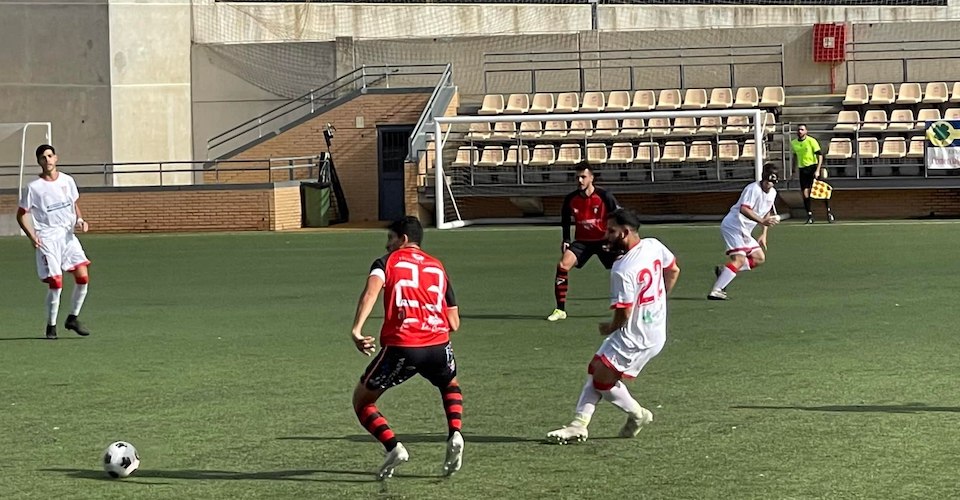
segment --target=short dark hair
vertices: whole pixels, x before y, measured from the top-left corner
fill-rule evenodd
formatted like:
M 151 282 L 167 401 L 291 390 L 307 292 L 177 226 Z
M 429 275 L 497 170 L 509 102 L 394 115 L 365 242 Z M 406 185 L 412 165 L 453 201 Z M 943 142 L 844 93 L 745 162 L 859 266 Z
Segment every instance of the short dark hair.
M 44 153 L 49 150 L 56 154 L 54 147 L 48 144 L 43 144 L 38 146 L 36 150 L 36 158 L 41 158 Z
M 640 225 L 639 214 L 634 210 L 627 208 L 618 208 L 607 216 L 607 220 L 613 220 L 617 225 L 630 227 L 635 231 L 639 229 Z
M 776 175 L 779 177 L 779 168 L 773 163 L 766 163 L 763 167 L 762 172 L 762 176 L 761 180 L 765 181 L 770 180 L 771 176 Z
M 388 229 L 399 237 L 406 236 L 410 243 L 421 244 L 423 237 L 423 228 L 421 223 L 417 217 L 413 216 L 407 216 L 391 223 Z
M 586 171 L 590 171 L 591 174 L 595 174 L 595 173 L 592 167 L 587 164 L 582 164 L 576 167 L 576 172 Z

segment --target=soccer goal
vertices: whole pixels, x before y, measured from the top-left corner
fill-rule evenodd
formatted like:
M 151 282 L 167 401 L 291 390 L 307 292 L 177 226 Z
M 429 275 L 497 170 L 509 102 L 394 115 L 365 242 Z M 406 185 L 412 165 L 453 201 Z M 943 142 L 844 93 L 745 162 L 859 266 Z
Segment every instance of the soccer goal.
M 0 123 L 0 189 L 15 189 L 18 196 L 24 185 L 25 180 L 24 173 L 27 166 L 35 164 L 33 152 L 35 147 L 45 143 L 51 144 L 52 138 L 51 134 L 52 128 L 50 122 L 27 122 L 23 123 Z M 0 235 L 19 235 L 21 232 L 12 213 L 1 213 L 0 218 Z
M 486 199 L 497 196 L 520 200 L 569 192 L 576 167 L 587 164 L 601 174 L 601 184 L 615 191 L 637 189 L 693 192 L 724 188 L 759 179 L 766 156 L 765 139 L 776 132 L 774 115 L 761 108 L 717 110 L 624 112 L 599 112 L 439 117 L 435 118 L 433 149 L 429 154 L 434 158 L 433 187 L 437 227 L 443 229 L 458 228 L 473 224 L 511 222 L 505 218 L 474 217 Z

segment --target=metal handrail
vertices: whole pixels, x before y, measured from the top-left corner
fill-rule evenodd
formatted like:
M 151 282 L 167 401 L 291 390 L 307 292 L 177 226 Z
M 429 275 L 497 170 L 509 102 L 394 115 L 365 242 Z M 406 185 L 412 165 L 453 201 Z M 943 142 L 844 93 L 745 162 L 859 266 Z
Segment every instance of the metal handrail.
M 408 157 L 418 156 L 417 148 L 414 146 L 415 138 L 422 134 L 428 134 L 431 132 L 426 128 L 428 124 L 432 122 L 432 115 L 434 106 L 443 88 L 451 86 L 452 82 L 452 68 L 451 64 L 447 64 L 444 71 L 427 102 L 410 136 L 410 148 L 411 153 Z

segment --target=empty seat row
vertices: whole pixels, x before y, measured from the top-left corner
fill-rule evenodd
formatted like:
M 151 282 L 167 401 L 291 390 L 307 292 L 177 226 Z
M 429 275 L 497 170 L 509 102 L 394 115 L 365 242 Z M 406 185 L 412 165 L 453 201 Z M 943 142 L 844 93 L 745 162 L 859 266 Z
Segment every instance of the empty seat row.
M 861 105 L 916 104 L 921 103 L 936 104 L 948 102 L 960 102 L 960 82 L 954 82 L 952 89 L 952 97 L 946 82 L 928 82 L 923 90 L 919 83 L 901 83 L 896 91 L 893 83 L 879 83 L 874 85 L 870 92 L 866 84 L 849 84 L 846 89 L 843 105 Z
M 484 96 L 479 115 L 516 114 L 531 113 L 535 114 L 616 111 L 645 111 L 658 110 L 746 108 L 783 106 L 785 99 L 783 87 L 765 87 L 761 95 L 755 87 L 740 87 L 734 94 L 731 88 L 715 88 L 710 91 L 708 98 L 707 89 L 687 89 L 681 98 L 680 89 L 669 89 L 661 90 L 658 97 L 653 90 L 637 90 L 632 95 L 627 91 L 611 91 L 608 96 L 603 92 L 598 91 L 584 92 L 581 102 L 581 94 L 574 92 L 566 92 L 558 94 L 555 99 L 553 93 L 535 93 L 532 98 L 527 94 L 510 94 L 506 99 L 500 94 L 491 94 Z
M 519 131 L 516 122 L 496 122 L 491 129 L 491 122 L 473 122 L 465 138 L 473 140 L 552 139 L 596 137 L 595 138 L 658 136 L 720 135 L 745 135 L 751 133 L 753 129 L 750 123 L 750 118 L 745 116 L 731 116 L 724 122 L 721 117 L 679 117 L 672 120 L 668 118 L 636 119 L 626 119 L 621 122 L 615 119 L 599 120 L 595 123 L 590 120 L 574 120 L 570 122 L 554 120 L 544 122 L 536 121 L 519 122 Z M 771 134 L 776 132 L 776 119 L 773 113 L 767 112 L 764 121 L 764 133 Z
M 740 159 L 753 159 L 756 154 L 755 142 L 749 139 L 741 146 L 736 140 L 717 141 L 716 148 L 711 141 L 693 141 L 688 147 L 683 141 L 668 141 L 662 146 L 654 142 L 641 143 L 636 145 L 629 143 L 616 143 L 609 147 L 602 143 L 590 143 L 586 145 L 586 155 L 579 143 L 565 143 L 556 148 L 552 145 L 540 144 L 532 148 L 514 145 L 505 150 L 497 146 L 487 146 L 480 150 L 476 147 L 464 146 L 460 147 L 452 166 L 459 167 L 475 166 L 489 168 L 522 164 L 528 166 L 577 165 L 585 162 L 589 164 L 615 164 L 672 162 L 707 162 L 716 159 L 722 161 L 736 161 Z
M 880 158 L 889 159 L 912 158 L 922 158 L 924 154 L 925 140 L 924 136 L 915 136 L 910 138 L 909 143 L 904 137 L 890 137 L 883 139 L 882 146 L 876 137 L 860 137 L 857 142 L 857 147 L 856 151 L 850 138 L 835 138 L 831 139 L 826 157 L 828 159 L 850 159 L 856 154 L 862 159 L 873 159 Z
M 960 108 L 950 108 L 942 117 L 939 109 L 933 108 L 919 110 L 915 120 L 911 109 L 896 109 L 891 112 L 889 118 L 885 110 L 869 110 L 865 112 L 862 121 L 859 112 L 851 110 L 841 111 L 838 115 L 834 130 L 839 131 L 871 131 L 875 132 L 890 131 L 902 131 L 921 130 L 925 128 L 925 122 L 943 119 L 956 120 L 960 119 Z

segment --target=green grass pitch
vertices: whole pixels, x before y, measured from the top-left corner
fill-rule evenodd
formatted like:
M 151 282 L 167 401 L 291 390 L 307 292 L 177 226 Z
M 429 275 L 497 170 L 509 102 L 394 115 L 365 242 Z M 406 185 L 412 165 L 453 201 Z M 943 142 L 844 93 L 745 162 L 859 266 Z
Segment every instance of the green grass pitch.
M 383 449 L 355 422 L 349 395 L 368 360 L 355 351 L 348 337 L 356 301 L 371 261 L 383 253 L 384 231 L 166 236 L 88 236 L 82 239 L 92 264 L 90 291 L 82 317 L 94 335 L 83 339 L 63 329 L 72 283 L 69 279 L 62 298 L 59 341 L 42 341 L 44 286 L 36 280 L 33 252 L 25 238 L 0 238 L 0 496 L 4 498 L 159 498 L 409 498 L 413 499 L 582 498 L 946 498 L 956 495 L 956 431 L 960 417 L 957 299 L 960 295 L 960 224 L 947 221 L 800 225 L 791 221 L 771 230 L 767 265 L 734 281 L 728 303 L 704 300 L 724 250 L 717 225 L 645 226 L 642 233 L 662 239 L 677 255 L 683 273 L 671 297 L 668 345 L 630 387 L 640 402 L 654 411 L 657 420 L 632 441 L 614 438 L 624 418 L 611 404 L 600 403 L 587 443 L 565 446 L 543 445 L 544 433 L 569 421 L 591 356 L 600 342 L 595 323 L 608 320 L 608 277 L 597 261 L 570 274 L 569 320 L 551 324 L 543 319 L 553 309 L 552 280 L 559 247 L 558 228 L 471 229 L 426 233 L 425 249 L 444 260 L 457 292 L 464 324 L 453 340 L 464 390 L 466 451 L 463 470 L 451 479 L 440 478 L 446 428 L 438 393 L 420 378 L 388 392 L 379 406 L 412 456 L 385 485 L 373 480 Z M 142 453 L 141 471 L 127 480 L 105 480 L 99 462 L 102 450 L 113 440 L 130 440 Z M 376 333 L 382 314 L 379 306 L 366 331 Z

